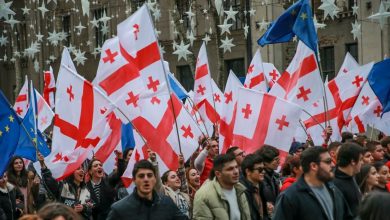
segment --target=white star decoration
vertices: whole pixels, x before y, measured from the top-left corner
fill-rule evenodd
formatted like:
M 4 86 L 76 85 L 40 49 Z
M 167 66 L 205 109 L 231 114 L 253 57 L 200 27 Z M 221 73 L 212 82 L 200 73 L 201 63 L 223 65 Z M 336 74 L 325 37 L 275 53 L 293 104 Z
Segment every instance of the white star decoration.
M 78 35 L 80 35 L 81 34 L 83 29 L 85 29 L 85 25 L 84 27 L 81 23 L 81 20 L 78 25 L 74 27 L 78 30 L 77 36 Z
M 352 29 L 351 33 L 353 34 L 354 41 L 355 40 L 360 37 L 361 28 L 361 24 L 358 23 L 356 19 L 354 23 L 352 23 Z
M 98 28 L 98 26 L 99 20 L 96 20 L 96 17 L 94 16 L 93 20 L 92 20 L 89 22 L 93 25 L 91 26 Z
M 190 41 L 190 45 L 193 46 L 194 39 L 195 41 L 196 39 L 194 36 L 192 31 L 189 33 L 188 31 L 187 34 L 186 38 Z
M 153 13 L 153 14 L 155 21 L 159 21 L 161 16 L 161 10 L 157 8 L 156 8 Z
M 318 22 L 315 15 L 314 14 L 313 21 L 314 25 L 316 29 L 316 30 L 325 28 L 326 26 L 326 24 L 322 23 L 318 23 Z
M 5 3 L 5 1 L 4 0 L 0 0 L 0 19 L 3 18 L 7 19 L 8 17 L 8 15 L 15 15 L 15 12 L 10 9 L 11 4 L 12 6 L 12 1 Z
M 193 19 L 191 18 L 195 16 L 195 15 L 192 11 L 192 9 L 190 5 L 189 9 L 190 10 L 184 13 L 187 14 L 189 19 Z
M 225 40 L 221 40 L 222 44 L 219 48 L 223 48 L 224 49 L 224 53 L 226 53 L 226 51 L 227 51 L 231 52 L 231 48 L 235 46 L 232 42 L 233 40 L 233 38 L 229 39 L 228 38 L 226 35 Z
M 50 43 L 51 45 L 56 46 L 57 46 L 60 40 L 60 34 L 55 31 L 57 30 L 52 31 L 54 32 L 48 32 L 49 36 L 48 38 L 47 36 L 47 39 Z
M 84 65 L 84 64 L 87 59 L 85 56 L 85 52 L 81 52 L 80 50 L 81 49 L 77 50 L 74 52 L 75 58 L 72 60 L 76 62 L 77 66 L 79 66 L 79 64 Z
M 107 24 L 105 23 L 111 19 L 111 17 L 107 16 L 105 11 L 103 11 L 103 16 L 98 20 L 104 23 L 105 24 Z
M 89 16 L 89 12 L 90 4 L 88 0 L 81 0 L 82 9 L 83 13 L 83 15 Z
M 42 1 L 42 4 L 39 8 L 38 6 L 38 10 L 40 10 L 42 14 L 42 18 L 46 17 L 45 16 L 45 13 L 49 11 L 46 7 L 44 3 L 44 1 Z
M 39 63 L 37 59 L 35 59 L 34 62 L 34 69 L 37 74 L 39 71 Z
M 252 9 L 248 11 L 249 15 L 251 16 L 255 16 L 255 14 L 256 10 L 252 8 Z
M 246 23 L 243 28 L 244 30 L 244 35 L 245 39 L 247 39 L 248 31 L 249 31 L 249 27 Z
M 40 33 L 36 34 L 37 40 L 37 42 L 42 42 L 43 40 L 44 35 L 43 35 L 39 32 Z
M 237 19 L 235 17 L 238 12 L 239 11 L 233 11 L 233 9 L 231 5 L 229 11 L 224 11 L 224 12 L 227 16 L 226 21 L 230 21 L 228 20 L 231 19 L 234 21 Z
M 358 15 L 358 11 L 359 7 L 355 4 L 353 7 L 352 5 L 353 15 Z
M 263 17 L 262 21 L 257 23 L 259 25 L 260 31 L 267 30 L 268 26 L 269 26 L 270 22 L 266 22 L 264 18 Z
M 178 55 L 178 61 L 183 58 L 183 59 L 187 61 L 187 55 L 192 54 L 192 52 L 188 50 L 188 49 L 190 45 L 190 44 L 185 45 L 183 41 L 181 41 L 180 45 L 177 45 L 177 50 L 176 50 L 172 53 Z
M 230 30 L 228 29 L 234 24 L 228 24 L 226 19 L 225 21 L 224 19 L 224 23 L 222 25 L 218 25 L 219 28 L 221 28 L 221 35 L 225 33 L 226 32 L 230 34 Z
M 207 46 L 207 43 L 211 40 L 208 34 L 205 34 L 205 37 L 202 39 L 205 43 Z
M 222 0 L 215 0 L 215 7 L 217 11 L 217 14 L 220 16 L 223 9 L 223 4 Z
M 26 7 L 28 6 L 25 5 L 25 7 L 20 9 L 23 11 L 23 15 L 29 14 L 30 9 Z
M 36 53 L 38 53 L 40 50 L 40 46 L 38 42 L 32 42 L 30 47 L 26 48 L 24 52 L 24 55 L 30 57 L 30 58 L 34 58 Z
M 102 26 L 101 25 L 101 30 L 103 34 L 103 35 L 107 36 L 107 35 L 109 31 L 109 28 L 108 27 L 104 22 Z
M 339 8 L 334 4 L 334 0 L 323 0 L 323 3 L 319 6 L 318 10 L 319 9 L 324 11 L 324 20 L 326 19 L 328 15 L 332 18 L 333 21 L 334 17 L 337 17 L 337 13 L 339 12 Z
M 7 23 L 11 25 L 11 29 L 13 30 L 15 24 L 17 24 L 21 22 L 16 20 L 15 20 L 13 16 L 14 15 L 11 15 L 10 19 L 6 20 L 5 23 Z
M 6 36 L 5 38 L 3 34 L 0 38 L 0 46 L 5 46 L 8 42 L 8 40 Z
M 378 20 L 381 28 L 382 30 L 387 17 L 390 17 L 390 12 L 387 12 L 385 9 L 385 7 L 383 1 L 382 1 L 380 5 L 378 13 L 372 15 L 367 18 L 371 19 Z

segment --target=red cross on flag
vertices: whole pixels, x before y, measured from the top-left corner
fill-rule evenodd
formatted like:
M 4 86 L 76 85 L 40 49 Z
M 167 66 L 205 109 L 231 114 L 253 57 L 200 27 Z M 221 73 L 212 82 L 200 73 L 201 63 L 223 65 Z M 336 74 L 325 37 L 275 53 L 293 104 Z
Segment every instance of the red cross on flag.
M 325 125 L 325 121 L 328 120 L 333 129 L 333 133 L 331 139 L 332 141 L 341 140 L 341 130 L 346 124 L 346 122 L 363 86 L 373 65 L 373 62 L 364 65 L 356 68 L 343 75 L 340 75 L 325 85 L 325 88 L 327 100 L 328 112 L 324 113 L 324 105 L 322 100 L 318 100 L 312 108 L 308 109 L 309 112 L 313 117 L 306 116 L 302 119 L 308 132 L 311 136 L 315 144 L 322 144 L 323 140 L 322 136 Z M 359 100 L 363 102 L 363 99 Z
M 220 107 L 221 94 L 220 90 L 216 91 L 213 90 L 219 88 L 215 85 L 213 86 L 212 80 L 210 72 L 209 67 L 207 52 L 205 43 L 203 43 L 199 51 L 197 60 L 195 73 L 194 92 L 194 102 L 201 117 L 206 126 L 207 132 L 210 136 L 213 132 L 213 125 L 219 121 L 218 109 L 222 109 Z
M 241 87 L 238 92 L 237 108 L 235 120 L 233 140 L 233 145 L 238 146 L 248 153 L 252 153 L 260 148 L 263 144 L 268 144 L 273 146 L 284 152 L 288 152 L 295 132 L 299 126 L 299 119 L 302 113 L 302 109 L 297 105 L 268 94 L 247 89 Z
M 265 74 L 269 87 L 269 88 L 273 88 L 272 87 L 280 77 L 281 76 L 279 72 L 274 65 L 275 64 L 269 63 L 263 63 L 264 70 Z
M 253 89 L 259 91 L 267 92 L 268 91 L 267 80 L 264 73 L 265 73 L 263 64 L 261 56 L 260 49 L 258 49 L 255 54 L 248 68 L 245 80 L 244 87 L 251 89 Z
M 139 97 L 142 91 L 146 90 L 146 87 L 143 82 L 137 66 L 131 61 L 126 60 L 121 53 L 118 36 L 105 41 L 102 48 L 101 58 L 99 64 L 96 76 L 93 82 L 93 84 L 102 89 L 106 94 L 122 111 L 129 118 L 139 115 L 138 102 Z
M 55 82 L 55 80 L 52 67 L 50 65 L 49 71 L 44 71 L 44 83 L 43 96 L 48 105 L 52 108 L 54 108 L 55 103 L 54 102 Z
M 219 115 L 220 114 L 221 114 L 223 106 L 223 94 L 219 88 L 218 86 L 212 78 L 211 83 L 212 81 L 212 86 L 213 96 L 215 104 L 215 109 Z
M 42 132 L 46 130 L 51 124 L 52 121 L 54 117 L 54 113 L 52 110 L 52 109 L 45 100 L 39 93 L 36 89 L 35 91 L 37 99 L 37 103 L 38 121 L 38 129 Z
M 180 152 L 179 143 L 180 141 L 181 150 L 185 159 L 188 159 L 197 148 L 198 146 L 198 137 L 202 134 L 196 122 L 184 108 L 182 102 L 173 94 L 169 95 L 166 91 L 166 93 L 160 93 L 156 98 L 160 99 L 160 104 L 158 105 L 151 103 L 149 97 L 141 97 L 140 104 L 142 115 L 132 120 L 133 126 L 138 129 L 139 134 L 143 136 L 147 143 L 143 148 L 148 147 L 157 154 L 166 168 L 176 170 L 178 166 L 178 155 Z M 175 123 L 176 119 L 177 126 Z
M 381 127 L 384 132 L 389 132 L 390 130 L 389 128 L 385 128 L 387 123 L 384 122 L 388 119 L 390 114 L 386 113 L 381 119 L 382 106 L 369 84 L 365 82 L 361 91 L 351 111 L 350 116 L 348 119 L 347 126 L 346 130 L 356 133 L 362 133 L 366 132 L 366 125 L 369 124 L 377 128 Z
M 185 101 L 184 108 L 186 108 L 186 109 L 192 117 L 197 123 L 202 132 L 202 133 L 206 134 L 207 132 L 206 126 L 204 123 L 204 122 L 198 112 L 196 106 L 194 106 L 194 100 L 193 102 L 194 92 L 191 90 L 192 91 L 188 92 L 188 96 Z M 211 127 L 210 129 L 212 129 Z
M 239 87 L 243 87 L 241 83 L 231 69 L 229 75 L 225 89 L 223 100 L 223 107 L 221 115 L 221 118 L 219 126 L 219 149 L 220 153 L 225 153 L 228 148 L 232 145 L 233 134 L 233 130 L 235 121 L 236 102 L 237 102 L 238 94 Z
M 343 62 L 338 73 L 336 77 L 346 74 L 351 70 L 359 67 L 360 66 L 352 55 L 348 52 L 347 52 Z
M 15 103 L 13 107 L 16 113 L 22 118 L 24 118 L 24 117 L 27 112 L 29 104 L 28 95 L 28 82 L 27 75 L 26 75 L 24 84 L 23 85 L 20 91 L 18 96 L 16 98 Z
M 301 106 L 305 109 L 311 108 L 312 104 L 316 101 L 323 96 L 323 88 L 319 85 L 323 84 L 317 64 L 315 53 L 303 43 L 304 42 L 299 41 L 296 53 L 290 64 L 285 72 L 281 76 L 276 83 L 272 88 L 269 93 L 272 95 L 291 101 Z
M 112 121 L 118 120 L 112 112 L 112 105 L 92 84 L 84 79 L 70 68 L 67 66 L 69 52 L 64 49 L 57 81 L 56 104 L 55 108 L 56 112 L 54 121 L 53 134 L 52 151 L 49 156 L 45 158 L 46 163 L 51 170 L 53 175 L 56 179 L 62 179 L 69 175 L 82 164 L 88 155 L 88 153 L 96 147 L 98 149 L 100 145 L 109 144 L 115 144 L 111 142 L 107 144 L 107 138 L 111 132 L 115 132 L 112 126 Z

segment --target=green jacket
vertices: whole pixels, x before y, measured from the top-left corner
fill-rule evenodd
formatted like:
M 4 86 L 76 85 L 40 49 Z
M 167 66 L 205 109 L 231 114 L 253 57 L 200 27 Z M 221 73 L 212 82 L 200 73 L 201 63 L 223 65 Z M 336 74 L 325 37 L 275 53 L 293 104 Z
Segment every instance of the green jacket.
M 212 219 L 219 220 L 229 220 L 229 205 L 227 200 L 225 196 L 222 192 L 220 184 L 217 181 L 215 177 L 212 181 L 205 182 L 203 186 L 196 192 L 194 200 L 193 213 L 193 220 L 208 220 Z M 240 183 L 238 183 L 234 186 L 237 194 L 238 204 L 240 209 L 241 215 L 241 220 L 250 220 L 250 209 L 245 194 L 245 187 Z

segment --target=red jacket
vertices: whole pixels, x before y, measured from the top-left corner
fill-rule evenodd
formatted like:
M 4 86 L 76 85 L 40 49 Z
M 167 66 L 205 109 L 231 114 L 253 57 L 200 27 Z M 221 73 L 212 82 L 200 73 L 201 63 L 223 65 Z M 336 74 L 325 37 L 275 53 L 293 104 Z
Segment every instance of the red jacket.
M 281 192 L 285 190 L 293 184 L 296 180 L 296 178 L 294 177 L 289 177 L 287 178 L 286 178 L 283 182 L 282 186 L 280 190 Z

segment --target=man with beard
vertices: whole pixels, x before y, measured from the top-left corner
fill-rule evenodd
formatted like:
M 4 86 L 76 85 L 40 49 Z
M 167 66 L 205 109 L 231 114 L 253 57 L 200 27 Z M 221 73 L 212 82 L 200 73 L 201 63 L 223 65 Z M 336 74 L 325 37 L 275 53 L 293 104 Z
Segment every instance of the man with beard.
M 188 219 L 177 207 L 173 201 L 168 196 L 162 195 L 158 195 L 154 188 L 156 184 L 156 171 L 155 171 L 152 163 L 146 160 L 141 160 L 134 165 L 132 174 L 136 187 L 132 194 L 113 204 L 107 219 L 110 220 L 129 219 L 129 220 L 133 219 L 140 220 L 145 219 L 174 220 Z
M 332 159 L 326 149 L 319 147 L 313 147 L 304 151 L 301 156 L 301 163 L 303 174 L 298 181 L 291 186 L 283 193 L 278 197 L 276 205 L 273 219 L 278 220 L 310 220 L 314 219 L 319 220 L 342 220 L 345 215 L 343 211 L 346 211 L 346 204 L 339 190 L 330 182 L 334 176 L 332 172 Z

